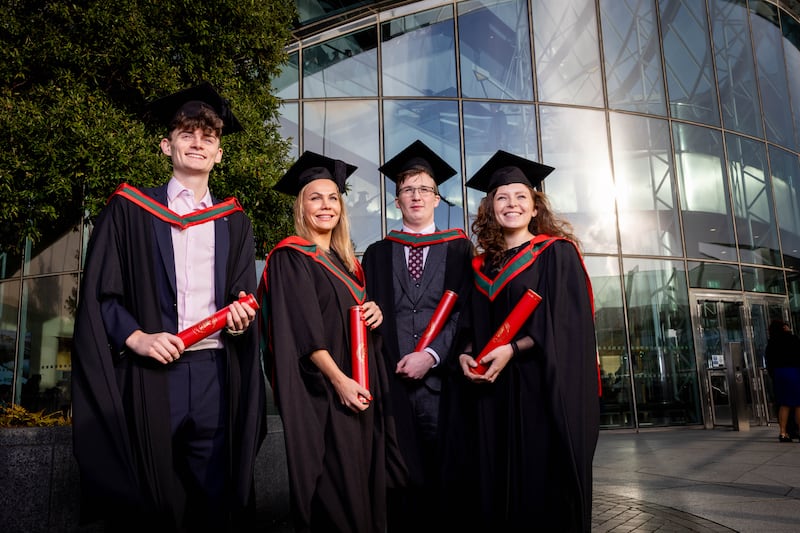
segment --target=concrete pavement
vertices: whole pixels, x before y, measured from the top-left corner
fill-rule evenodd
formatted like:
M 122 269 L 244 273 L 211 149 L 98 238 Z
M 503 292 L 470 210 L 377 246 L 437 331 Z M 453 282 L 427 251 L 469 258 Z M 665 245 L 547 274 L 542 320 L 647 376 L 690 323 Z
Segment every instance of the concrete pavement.
M 752 427 L 742 432 L 722 429 L 674 428 L 641 430 L 637 433 L 625 430 L 605 430 L 601 433 L 594 461 L 593 532 L 707 531 L 727 531 L 769 533 L 800 531 L 800 443 L 779 443 L 777 425 Z
M 700 532 L 780 533 L 800 531 L 800 443 L 779 443 L 777 426 L 772 425 L 741 432 L 723 429 L 706 430 L 699 427 L 601 431 L 594 462 L 593 532 L 643 533 Z M 277 520 L 262 521 L 265 531 L 276 533 L 292 532 L 284 515 Z M 531 532 L 539 532 L 533 524 Z

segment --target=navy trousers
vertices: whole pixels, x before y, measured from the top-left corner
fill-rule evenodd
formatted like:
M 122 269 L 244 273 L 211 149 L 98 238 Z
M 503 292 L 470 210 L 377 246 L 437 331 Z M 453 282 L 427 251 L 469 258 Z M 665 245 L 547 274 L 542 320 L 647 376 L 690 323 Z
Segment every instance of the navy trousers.
M 187 498 L 185 525 L 187 531 L 226 531 L 228 509 L 226 487 L 227 456 L 226 443 L 227 426 L 226 389 L 226 363 L 224 350 L 198 350 L 184 352 L 180 359 L 170 365 L 169 377 L 173 459 L 178 476 L 186 490 Z

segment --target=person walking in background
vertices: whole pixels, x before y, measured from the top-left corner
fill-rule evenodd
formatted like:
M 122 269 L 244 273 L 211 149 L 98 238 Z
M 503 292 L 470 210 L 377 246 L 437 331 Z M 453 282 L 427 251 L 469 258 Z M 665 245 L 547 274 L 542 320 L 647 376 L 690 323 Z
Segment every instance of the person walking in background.
M 769 337 L 765 353 L 767 369 L 772 380 L 775 399 L 778 406 L 779 442 L 793 442 L 787 428 L 789 421 L 789 415 L 793 410 L 796 427 L 800 427 L 800 339 L 792 333 L 788 324 L 781 320 L 772 320 L 769 326 Z
M 384 164 L 379 170 L 396 183 L 395 204 L 400 210 L 403 224 L 401 231 L 392 231 L 383 239 L 368 246 L 363 259 L 367 291 L 384 312 L 384 320 L 378 330 L 384 340 L 382 353 L 388 368 L 395 417 L 402 454 L 409 471 L 409 486 L 389 491 L 389 532 L 436 531 L 444 524 L 439 508 L 440 464 L 437 457 L 439 401 L 443 366 L 440 362 L 450 350 L 460 306 L 456 305 L 437 336 L 419 350 L 417 345 L 445 291 L 450 290 L 457 294 L 457 305 L 466 300 L 471 281 L 472 244 L 461 229 L 438 230 L 434 222 L 434 211 L 440 201 L 438 186 L 457 172 L 423 143 L 417 140 Z
M 469 308 L 462 313 L 452 361 L 461 371 L 442 393 L 447 511 L 459 517 L 462 527 L 508 532 L 525 531 L 589 531 L 591 527 L 592 463 L 599 432 L 599 406 L 592 288 L 570 225 L 553 214 L 547 196 L 535 188 L 554 169 L 500 150 L 467 182 L 467 186 L 486 193 L 472 227 L 481 254 L 473 260 L 474 288 Z M 542 300 L 511 341 L 494 347 L 479 363 L 475 360 L 529 288 L 539 294 Z
M 389 484 L 405 482 L 405 469 L 399 454 L 387 394 L 387 375 L 379 349 L 379 337 L 370 331 L 366 334 L 368 388 L 353 378 L 350 308 L 361 305 L 367 328 L 379 327 L 383 319 L 380 307 L 366 297 L 363 272 L 353 250 L 343 196 L 346 179 L 356 167 L 312 152 L 305 152 L 273 188 L 295 197 L 294 216 L 296 235 L 283 240 L 269 253 L 260 284 L 262 348 L 278 411 L 283 421 L 294 527 L 297 532 L 384 533 L 386 526 L 386 491 Z
M 109 531 L 242 531 L 254 512 L 253 465 L 265 432 L 265 385 L 259 359 L 257 327 L 249 327 L 256 310 L 236 300 L 256 290 L 255 249 L 251 222 L 234 198 L 221 202 L 212 196 L 208 186 L 210 171 L 222 159 L 221 136 L 242 129 L 226 103 L 207 82 L 161 99 L 149 106 L 152 117 L 167 126 L 167 136 L 160 141 L 161 151 L 172 160 L 173 177 L 161 187 L 140 190 L 123 184 L 113 196 L 95 223 L 89 244 L 74 333 L 73 374 L 74 450 L 81 474 L 83 521 L 103 516 Z M 187 348 L 176 334 L 228 305 L 226 328 Z

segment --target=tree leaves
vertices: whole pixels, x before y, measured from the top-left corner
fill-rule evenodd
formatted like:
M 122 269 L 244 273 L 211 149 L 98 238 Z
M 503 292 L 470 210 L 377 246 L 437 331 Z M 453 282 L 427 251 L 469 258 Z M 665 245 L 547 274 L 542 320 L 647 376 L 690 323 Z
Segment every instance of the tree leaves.
M 279 136 L 276 123 L 278 99 L 271 95 L 270 80 L 285 60 L 295 3 L 282 0 L 245 1 L 224 0 L 208 4 L 179 1 L 132 0 L 104 1 L 10 0 L 0 21 L 0 44 L 5 54 L 0 66 L 0 127 L 8 141 L 0 157 L 0 251 L 18 250 L 27 237 L 37 243 L 43 234 L 53 235 L 53 227 L 72 228 L 85 210 L 94 217 L 120 182 L 146 187 L 165 182 L 170 176 L 169 162 L 157 147 L 164 132 L 142 121 L 146 102 L 207 79 L 232 103 L 233 110 L 247 131 L 223 138 L 224 162 L 212 172 L 211 189 L 218 198 L 236 196 L 253 221 L 259 257 L 291 230 L 291 209 L 288 200 L 268 190 L 287 167 L 288 143 Z

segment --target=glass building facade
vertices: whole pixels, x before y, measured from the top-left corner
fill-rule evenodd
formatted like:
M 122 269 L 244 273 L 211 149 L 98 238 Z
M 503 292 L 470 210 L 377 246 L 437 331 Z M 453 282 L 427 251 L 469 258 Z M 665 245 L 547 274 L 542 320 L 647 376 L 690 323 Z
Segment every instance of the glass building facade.
M 800 326 L 800 256 L 800 137 L 800 26 L 796 4 L 758 0 L 431 0 L 406 2 L 298 2 L 303 29 L 290 49 L 290 61 L 275 86 L 282 101 L 283 136 L 292 139 L 296 156 L 308 149 L 358 165 L 346 196 L 358 253 L 401 223 L 392 185 L 376 169 L 410 142 L 420 138 L 460 172 L 441 186 L 443 199 L 436 213 L 437 226 L 469 229 L 481 195 L 463 184 L 498 148 L 556 167 L 543 185 L 555 208 L 572 222 L 581 240 L 595 295 L 597 331 L 603 388 L 602 425 L 607 428 L 697 424 L 730 426 L 747 416 L 752 424 L 766 424 L 773 416 L 771 385 L 763 367 L 768 323 L 773 317 L 791 321 L 796 332 Z M 742 396 L 747 411 L 737 410 L 736 395 Z
M 392 186 L 376 169 L 415 138 L 424 141 L 459 172 L 441 186 L 442 200 L 436 212 L 437 226 L 469 229 L 482 194 L 466 189 L 465 182 L 498 148 L 556 167 L 543 185 L 555 209 L 571 221 L 581 241 L 593 286 L 602 383 L 602 428 L 690 425 L 727 426 L 746 416 L 753 425 L 774 419 L 771 385 L 763 367 L 768 323 L 773 318 L 786 319 L 800 332 L 800 8 L 796 2 L 757 0 L 455 0 L 328 2 L 297 0 L 300 21 L 288 62 L 273 86 L 283 101 L 280 125 L 296 156 L 309 149 L 357 165 L 346 196 L 357 253 L 401 224 Z M 69 405 L 70 352 L 74 312 L 86 236 L 79 227 L 60 232 L 19 257 L 0 254 L 0 400 L 55 410 Z

